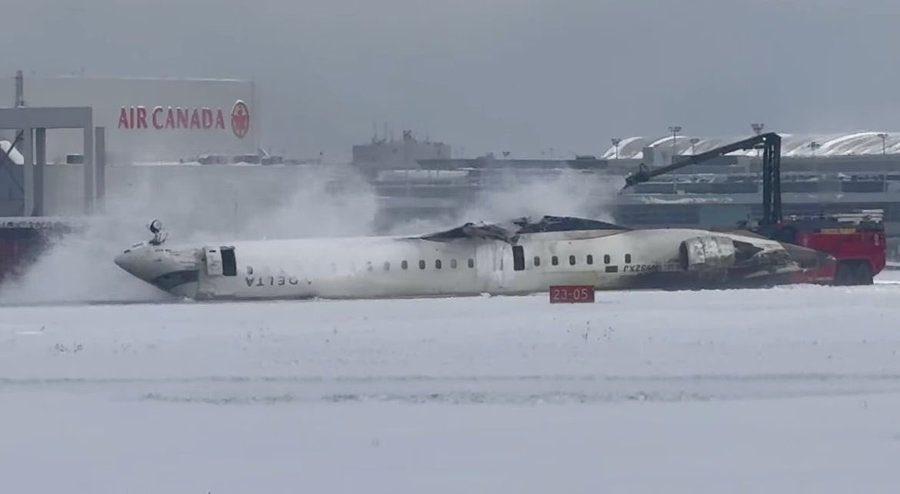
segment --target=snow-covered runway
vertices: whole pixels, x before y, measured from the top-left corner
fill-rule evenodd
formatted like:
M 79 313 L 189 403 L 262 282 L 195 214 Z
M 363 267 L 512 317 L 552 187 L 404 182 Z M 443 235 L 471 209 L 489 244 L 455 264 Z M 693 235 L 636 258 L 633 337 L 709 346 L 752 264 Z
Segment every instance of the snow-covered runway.
M 895 491 L 900 482 L 900 289 L 885 276 L 877 286 L 849 288 L 805 287 L 705 292 L 601 292 L 591 305 L 548 305 L 545 296 L 406 300 L 0 307 L 0 480 L 17 491 L 46 492 L 376 492 L 717 491 Z

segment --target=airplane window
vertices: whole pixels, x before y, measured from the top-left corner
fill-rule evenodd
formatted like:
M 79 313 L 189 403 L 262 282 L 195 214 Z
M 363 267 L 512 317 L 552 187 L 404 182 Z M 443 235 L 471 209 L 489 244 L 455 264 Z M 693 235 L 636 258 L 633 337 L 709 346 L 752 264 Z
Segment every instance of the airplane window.
M 557 266 L 559 263 L 558 257 L 556 256 L 552 256 L 551 259 L 551 264 L 555 266 Z
M 632 259 L 632 258 L 631 254 L 625 254 L 625 263 L 627 264 L 631 263 Z
M 406 270 L 408 269 L 408 263 L 406 260 L 402 260 L 401 263 L 401 269 Z
M 610 255 L 606 254 L 605 256 L 604 254 L 604 263 L 606 264 L 610 264 L 611 260 Z
M 419 264 L 418 262 L 419 268 L 420 270 L 424 270 L 426 266 L 426 262 L 423 260 L 419 260 Z
M 475 266 L 475 264 L 474 259 L 470 259 L 472 258 L 468 259 L 467 264 L 469 268 L 474 268 Z
M 450 267 L 453 269 L 456 269 L 457 267 L 457 260 L 455 259 L 451 259 L 450 263 Z
M 574 255 L 570 255 L 569 258 L 569 264 L 571 265 L 575 265 L 576 263 L 576 258 Z
M 588 265 L 592 265 L 593 263 L 593 256 L 589 254 L 586 257 L 586 262 Z
M 539 267 L 540 265 L 540 258 L 539 256 L 535 256 L 533 260 L 533 264 L 535 267 Z
M 435 268 L 437 269 L 441 269 L 442 267 L 442 261 L 438 259 L 436 260 L 435 261 Z
M 383 266 L 384 271 L 389 271 L 390 269 L 390 262 L 385 262 Z

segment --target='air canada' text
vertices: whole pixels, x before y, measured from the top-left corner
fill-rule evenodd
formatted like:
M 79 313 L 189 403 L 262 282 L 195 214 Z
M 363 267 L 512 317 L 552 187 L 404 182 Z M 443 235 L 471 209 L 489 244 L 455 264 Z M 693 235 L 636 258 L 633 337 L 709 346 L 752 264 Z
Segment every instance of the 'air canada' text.
M 142 106 L 132 106 L 130 107 L 121 107 L 118 122 L 118 129 L 155 129 L 159 130 L 168 129 L 226 129 L 223 109 L 167 107 L 157 106 L 150 110 Z

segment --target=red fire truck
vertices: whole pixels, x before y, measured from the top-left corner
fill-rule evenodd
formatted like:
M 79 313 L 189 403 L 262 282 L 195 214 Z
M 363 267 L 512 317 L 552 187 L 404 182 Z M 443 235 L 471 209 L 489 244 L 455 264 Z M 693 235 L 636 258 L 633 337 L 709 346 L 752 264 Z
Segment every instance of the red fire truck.
M 842 285 L 872 284 L 874 278 L 886 265 L 886 245 L 882 210 L 865 210 L 842 214 L 813 216 L 784 216 L 782 212 L 780 165 L 781 157 L 781 137 L 775 133 L 765 133 L 692 156 L 685 156 L 673 164 L 651 170 L 642 164 L 636 172 L 626 177 L 626 187 L 645 182 L 654 177 L 691 165 L 696 164 L 740 150 L 760 149 L 762 154 L 763 214 L 757 225 L 748 228 L 757 234 L 780 241 L 810 248 L 829 255 L 834 259 L 813 270 L 798 274 L 796 282 L 823 282 Z

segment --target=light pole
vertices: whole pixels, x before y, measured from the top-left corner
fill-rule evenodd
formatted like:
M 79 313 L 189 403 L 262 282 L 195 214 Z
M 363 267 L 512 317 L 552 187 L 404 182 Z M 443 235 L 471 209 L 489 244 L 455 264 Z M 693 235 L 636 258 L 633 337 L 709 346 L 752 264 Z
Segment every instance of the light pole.
M 691 147 L 691 154 L 694 155 L 696 154 L 695 150 L 695 146 L 700 140 L 700 139 L 696 137 L 691 137 L 689 143 L 690 141 Z
M 612 138 L 611 141 L 614 146 L 615 149 L 614 154 L 614 159 L 618 160 L 619 145 L 622 140 L 621 138 Z
M 886 140 L 889 134 L 881 132 L 883 133 L 878 133 L 877 135 L 882 141 L 882 155 L 884 156 L 886 153 Z
M 676 152 L 677 134 L 682 131 L 682 127 L 677 125 L 673 126 L 668 127 L 669 132 L 671 132 L 673 136 L 672 147 L 672 163 L 676 162 L 675 161 Z

